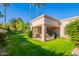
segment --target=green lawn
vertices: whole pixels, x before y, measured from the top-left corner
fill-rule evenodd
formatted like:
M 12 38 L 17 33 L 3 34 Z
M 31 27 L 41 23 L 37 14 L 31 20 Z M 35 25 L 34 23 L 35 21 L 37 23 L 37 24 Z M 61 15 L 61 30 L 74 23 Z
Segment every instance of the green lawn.
M 57 39 L 45 42 L 42 42 L 38 40 L 31 38 L 27 37 L 27 35 L 25 34 L 9 34 L 8 45 L 7 44 L 8 49 L 7 50 L 9 55 L 13 55 L 18 56 L 18 55 L 22 56 L 23 55 L 24 56 L 25 55 L 29 56 L 27 55 L 32 56 L 48 56 L 61 55 L 71 55 L 71 52 L 74 47 L 75 47 L 74 43 L 71 42 L 71 41 L 64 39 Z

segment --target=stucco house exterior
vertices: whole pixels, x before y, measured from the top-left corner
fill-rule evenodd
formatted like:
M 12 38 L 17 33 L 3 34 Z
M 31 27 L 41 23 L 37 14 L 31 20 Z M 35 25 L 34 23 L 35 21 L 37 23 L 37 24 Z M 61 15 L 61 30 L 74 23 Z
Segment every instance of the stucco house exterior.
M 40 16 L 32 20 L 31 19 L 30 26 L 30 27 L 32 31 L 32 37 L 35 38 L 40 39 L 38 40 L 44 41 L 56 38 L 57 37 L 65 37 L 65 38 L 69 36 L 66 34 L 65 27 L 68 23 L 75 20 L 79 18 L 78 16 L 64 19 L 61 20 L 53 18 L 47 15 L 44 14 Z

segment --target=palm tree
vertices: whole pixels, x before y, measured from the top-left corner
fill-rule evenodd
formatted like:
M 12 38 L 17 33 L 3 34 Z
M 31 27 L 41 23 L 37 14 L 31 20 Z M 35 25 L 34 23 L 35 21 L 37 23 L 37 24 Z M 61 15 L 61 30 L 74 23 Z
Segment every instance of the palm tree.
M 4 17 L 3 16 L 3 15 L 0 11 L 0 18 Z M 2 23 L 0 23 L 0 29 L 2 27 Z
M 15 18 L 11 18 L 13 19 L 9 20 L 9 28 L 13 31 L 17 30 L 16 29 L 16 19 Z
M 46 13 L 44 11 L 45 7 L 45 3 L 40 3 L 40 4 L 42 8 L 42 14 Z
M 29 11 L 30 15 L 30 20 L 32 20 L 32 4 L 30 2 L 30 6 L 29 10 L 31 11 Z
M 36 16 L 38 16 L 38 9 L 40 5 L 39 3 L 32 3 L 32 5 L 36 6 Z
M 4 15 L 5 27 L 6 25 L 6 10 L 9 5 L 8 3 L 3 3 L 4 9 Z
M 23 20 L 21 18 L 17 18 L 16 21 L 15 25 L 16 24 L 17 31 L 21 31 L 22 30 L 22 26 Z
M 30 12 L 29 10 L 30 14 L 30 20 L 32 20 L 32 5 L 36 6 L 36 16 L 38 16 L 38 9 L 41 5 L 42 9 L 42 14 L 46 13 L 44 11 L 44 9 L 45 3 L 30 3 L 30 9 L 29 7 Z
M 21 18 L 15 18 L 17 19 L 13 18 L 9 21 L 9 26 L 10 30 L 14 31 L 18 31 L 19 32 L 24 30 L 26 26 L 26 25 Z
M 42 9 L 42 14 L 46 13 L 44 11 L 44 9 L 45 3 L 32 3 L 32 5 L 36 6 L 36 16 L 38 16 L 38 8 L 41 7 Z
M 4 16 L 3 15 L 0 11 L 0 18 Z

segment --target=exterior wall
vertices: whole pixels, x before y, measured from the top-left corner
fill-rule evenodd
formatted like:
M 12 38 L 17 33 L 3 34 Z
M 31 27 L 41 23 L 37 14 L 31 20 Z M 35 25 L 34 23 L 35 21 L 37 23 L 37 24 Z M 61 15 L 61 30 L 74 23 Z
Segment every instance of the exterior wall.
M 60 29 L 60 37 L 64 37 L 64 31 L 65 33 L 64 28 L 64 27 L 62 23 L 61 22 Z
M 31 23 L 31 27 L 34 27 L 39 26 L 43 24 L 44 24 L 44 17 L 40 18 L 39 17 L 39 21 L 38 19 L 32 22 Z

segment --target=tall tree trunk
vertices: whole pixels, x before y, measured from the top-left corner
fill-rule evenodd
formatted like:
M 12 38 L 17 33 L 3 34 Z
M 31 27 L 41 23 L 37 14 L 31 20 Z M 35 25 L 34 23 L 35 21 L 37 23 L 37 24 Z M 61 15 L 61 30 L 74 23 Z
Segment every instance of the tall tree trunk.
M 38 4 L 36 7 L 36 18 L 38 15 Z
M 4 7 L 4 17 L 5 27 L 6 25 L 6 7 Z
M 30 20 L 32 20 L 32 5 L 30 4 L 29 12 L 30 16 Z
M 42 14 L 46 13 L 44 11 L 44 4 L 42 4 Z
M 4 15 L 5 27 L 6 25 L 6 8 L 10 5 L 7 3 L 3 3 L 4 9 Z

